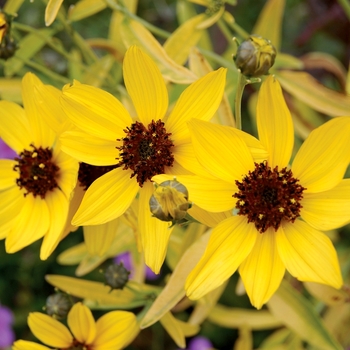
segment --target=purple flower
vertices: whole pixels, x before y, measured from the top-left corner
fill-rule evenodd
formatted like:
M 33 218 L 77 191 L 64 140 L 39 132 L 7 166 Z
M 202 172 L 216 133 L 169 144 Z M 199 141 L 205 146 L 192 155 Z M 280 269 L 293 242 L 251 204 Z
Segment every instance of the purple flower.
M 130 252 L 125 252 L 120 254 L 114 258 L 114 263 L 118 264 L 122 262 L 124 266 L 130 273 L 129 278 L 132 279 L 134 273 L 133 269 L 134 270 L 132 262 L 132 257 Z M 145 266 L 145 270 L 146 280 L 155 280 L 160 276 L 156 274 L 149 268 L 150 267 Z
M 14 332 L 11 327 L 13 322 L 13 315 L 10 309 L 4 306 L 0 306 L 0 348 L 3 348 L 11 346 L 15 339 L 15 335 Z
M 16 152 L 14 152 L 1 138 L 0 141 L 0 159 L 13 159 L 17 156 Z
M 190 340 L 188 347 L 188 350 L 208 350 L 213 349 L 213 346 L 209 339 L 203 336 L 197 336 Z

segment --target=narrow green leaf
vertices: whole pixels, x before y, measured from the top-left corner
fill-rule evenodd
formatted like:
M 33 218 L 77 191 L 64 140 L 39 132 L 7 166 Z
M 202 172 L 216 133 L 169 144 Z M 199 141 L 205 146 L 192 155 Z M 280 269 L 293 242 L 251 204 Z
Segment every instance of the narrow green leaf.
M 3 11 L 9 14 L 16 14 L 19 9 L 24 1 L 25 0 L 7 0 L 5 3 L 4 8 L 3 6 Z
M 325 285 L 311 282 L 304 282 L 305 287 L 311 295 L 328 305 L 340 305 L 349 302 L 350 291 L 342 289 L 336 289 L 330 286 Z
M 273 315 L 305 341 L 318 348 L 324 350 L 343 350 L 342 346 L 333 338 L 324 325 L 320 317 L 315 311 L 311 302 L 298 292 L 290 285 L 287 282 L 283 281 L 277 291 L 268 302 L 267 305 Z
M 105 1 L 101 0 L 81 0 L 71 7 L 68 13 L 68 19 L 71 21 L 78 21 L 93 15 L 101 11 L 107 7 L 107 5 Z
M 110 55 L 106 55 L 98 60 L 97 62 L 91 65 L 85 74 L 84 74 L 81 82 L 90 85 L 97 87 L 101 87 L 101 86 L 107 78 L 110 71 L 114 62 L 115 62 L 114 58 Z

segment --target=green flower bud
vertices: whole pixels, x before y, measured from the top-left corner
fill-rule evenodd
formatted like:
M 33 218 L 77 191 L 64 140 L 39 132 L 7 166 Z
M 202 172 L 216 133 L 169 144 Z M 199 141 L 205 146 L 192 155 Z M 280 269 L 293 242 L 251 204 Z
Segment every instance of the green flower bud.
M 151 213 L 152 211 L 153 216 L 157 218 L 162 221 L 173 222 L 173 224 L 177 221 L 179 221 L 185 218 L 187 213 L 187 209 L 191 208 L 191 204 L 188 200 L 188 192 L 185 186 L 179 182 L 175 180 L 169 180 L 160 184 L 156 189 L 154 193 L 151 197 L 149 202 Z
M 59 292 L 49 296 L 46 301 L 46 305 L 45 307 L 47 314 L 51 316 L 56 319 L 61 319 L 66 317 L 71 308 L 73 304 L 69 296 L 66 294 Z
M 121 264 L 112 264 L 108 266 L 104 273 L 104 274 L 106 281 L 106 285 L 110 286 L 112 290 L 115 289 L 123 289 L 129 279 L 130 271 L 129 271 L 124 267 L 123 263 L 119 263 Z
M 248 39 L 242 42 L 238 47 L 236 55 L 234 57 L 234 61 L 236 65 L 241 71 L 242 74 L 249 77 L 257 77 L 268 74 L 268 70 L 272 67 L 275 61 L 276 54 L 276 50 L 269 40 L 257 35 L 251 35 Z
M 16 43 L 12 37 L 10 36 L 10 32 L 12 17 L 2 12 L 0 12 L 0 58 L 5 59 L 5 60 L 13 56 L 18 48 L 17 44 Z

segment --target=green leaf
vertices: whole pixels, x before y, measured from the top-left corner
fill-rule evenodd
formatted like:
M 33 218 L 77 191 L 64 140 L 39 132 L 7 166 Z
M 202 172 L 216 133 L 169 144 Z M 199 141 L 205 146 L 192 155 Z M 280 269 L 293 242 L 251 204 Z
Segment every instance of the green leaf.
M 350 96 L 335 91 L 327 88 L 321 84 L 309 74 L 305 72 L 285 71 L 277 71 L 275 74 L 282 86 L 282 88 L 314 109 L 327 115 L 332 116 L 348 116 L 350 109 Z
M 311 295 L 321 301 L 328 305 L 340 305 L 349 302 L 349 291 L 342 289 L 336 289 L 330 286 L 325 285 L 311 282 L 304 282 L 304 286 Z
M 273 315 L 305 341 L 318 348 L 324 350 L 343 350 L 342 346 L 333 338 L 324 325 L 320 317 L 316 312 L 311 302 L 298 292 L 290 285 L 283 280 L 280 287 L 268 302 L 267 305 Z
M 46 26 L 50 26 L 54 21 L 63 2 L 63 0 L 49 0 L 45 10 L 45 22 Z
M 291 55 L 280 52 L 276 55 L 276 59 L 274 65 L 270 68 L 270 73 L 274 73 L 277 69 L 291 69 L 300 70 L 304 68 L 304 66 L 303 62 L 299 59 Z
M 101 87 L 101 86 L 105 81 L 111 69 L 113 64 L 115 61 L 112 55 L 106 55 L 98 60 L 97 62 L 91 65 L 90 66 L 86 73 L 84 74 L 81 82 L 90 85 L 97 87 Z
M 68 13 L 68 19 L 71 21 L 78 21 L 93 15 L 101 11 L 107 7 L 106 1 L 102 0 L 81 0 L 71 7 Z
M 267 310 L 251 310 L 239 308 L 231 308 L 219 304 L 214 307 L 209 316 L 208 320 L 220 326 L 228 328 L 239 328 L 243 324 L 245 324 L 254 330 L 261 330 L 275 328 L 280 327 L 283 323 L 279 320 Z
M 3 6 L 3 11 L 9 14 L 16 14 L 19 9 L 24 1 L 25 0 L 7 0 L 5 3 L 4 8 Z
M 283 15 L 285 4 L 285 0 L 268 0 L 260 13 L 259 17 L 252 31 L 252 34 L 256 34 L 270 40 L 277 50 L 278 52 L 280 49 L 281 41 L 281 37 L 282 27 L 281 29 Z
M 24 65 L 26 60 L 30 60 L 38 51 L 40 51 L 56 32 L 56 31 L 52 29 L 45 28 L 38 30 L 34 33 L 29 34 L 22 39 L 19 43 L 19 48 L 16 52 L 14 56 L 7 60 L 4 65 L 4 72 L 6 77 L 10 77 L 20 71 Z

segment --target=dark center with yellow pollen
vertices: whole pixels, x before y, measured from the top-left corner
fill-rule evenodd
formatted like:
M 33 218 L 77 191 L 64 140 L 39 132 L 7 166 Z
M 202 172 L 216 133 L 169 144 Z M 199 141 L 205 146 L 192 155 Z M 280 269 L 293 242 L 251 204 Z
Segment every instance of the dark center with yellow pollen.
M 15 158 L 18 164 L 14 165 L 14 170 L 19 172 L 19 177 L 16 181 L 17 185 L 22 189 L 23 187 L 27 192 L 23 195 L 25 196 L 31 193 L 35 196 L 33 197 L 40 196 L 43 200 L 47 192 L 59 187 L 57 181 L 59 173 L 59 168 L 52 160 L 52 150 L 48 148 L 36 147 L 31 143 L 32 150 L 25 150 L 18 155 L 20 156 Z
M 82 162 L 79 167 L 78 175 L 78 179 L 80 186 L 82 186 L 85 191 L 89 188 L 92 183 L 98 178 L 117 167 L 116 165 L 106 166 L 96 166 L 87 164 Z
M 144 183 L 155 175 L 164 173 L 165 167 L 173 165 L 174 157 L 171 150 L 174 145 L 170 138 L 171 133 L 167 133 L 164 124 L 161 120 L 153 121 L 146 127 L 141 123 L 137 121 L 125 130 L 126 136 L 118 141 L 123 141 L 123 145 L 116 148 L 120 151 L 119 155 L 117 167 L 123 167 L 123 170 L 130 169 L 133 171 L 131 177 L 135 177 L 141 188 Z
M 279 171 L 277 166 L 273 169 L 267 165 L 267 161 L 259 164 L 255 163 L 255 170 L 244 176 L 241 182 L 235 181 L 239 191 L 232 196 L 238 199 L 236 206 L 238 210 L 238 215 L 243 215 L 247 216 L 249 222 L 253 222 L 257 230 L 262 233 L 272 226 L 276 232 L 283 220 L 291 222 L 294 222 L 296 218 L 300 216 L 300 210 L 302 207 L 300 202 L 303 197 L 303 192 L 305 188 L 298 184 L 299 180 L 293 177 L 292 171 L 285 168 Z
M 74 339 L 73 344 L 68 348 L 63 348 L 59 350 L 93 350 L 93 347 L 90 345 L 86 345 L 81 343 Z

